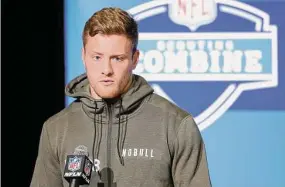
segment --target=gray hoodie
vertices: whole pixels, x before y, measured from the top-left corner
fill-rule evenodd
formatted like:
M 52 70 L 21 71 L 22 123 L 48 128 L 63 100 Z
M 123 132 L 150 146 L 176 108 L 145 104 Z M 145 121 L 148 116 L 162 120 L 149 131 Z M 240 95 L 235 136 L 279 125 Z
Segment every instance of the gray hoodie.
M 82 149 L 88 152 L 91 160 L 93 160 L 96 168 L 91 177 L 90 186 L 97 186 L 99 182 L 108 184 L 104 186 L 131 187 L 210 187 L 211 183 L 208 170 L 205 147 L 200 132 L 191 115 L 155 93 L 145 79 L 135 74 L 130 90 L 119 98 L 111 100 L 95 100 L 90 96 L 88 79 L 84 73 L 70 82 L 66 87 L 66 94 L 76 99 L 70 105 L 50 118 L 44 123 L 40 140 L 38 155 L 30 187 L 65 187 L 69 186 L 68 182 L 63 178 L 66 156 Z

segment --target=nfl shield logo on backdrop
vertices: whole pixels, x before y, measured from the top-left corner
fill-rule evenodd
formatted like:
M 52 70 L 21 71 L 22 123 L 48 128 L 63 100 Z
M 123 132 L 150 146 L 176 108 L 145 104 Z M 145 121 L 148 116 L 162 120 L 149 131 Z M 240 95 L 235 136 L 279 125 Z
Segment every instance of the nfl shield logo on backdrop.
M 81 162 L 82 158 L 78 157 L 74 156 L 76 157 L 70 158 L 69 159 L 68 166 L 68 170 L 73 171 L 75 171 L 79 170 L 81 166 Z
M 203 25 L 208 24 L 215 20 L 215 19 L 217 15 L 217 6 L 215 0 L 176 0 L 170 3 L 169 4 L 169 15 L 170 19 L 177 24 L 183 25 L 187 26 L 190 30 L 194 31 L 199 27 Z

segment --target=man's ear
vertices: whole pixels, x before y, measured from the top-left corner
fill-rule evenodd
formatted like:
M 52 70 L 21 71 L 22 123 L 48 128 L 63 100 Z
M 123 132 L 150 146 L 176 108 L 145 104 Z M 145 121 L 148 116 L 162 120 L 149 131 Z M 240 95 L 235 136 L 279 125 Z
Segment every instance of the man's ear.
M 81 52 L 81 57 L 84 67 L 86 66 L 85 61 L 85 48 L 83 46 Z
M 140 54 L 139 50 L 136 50 L 133 55 L 133 61 L 132 70 L 134 70 L 135 69 L 137 65 L 139 60 L 139 56 Z

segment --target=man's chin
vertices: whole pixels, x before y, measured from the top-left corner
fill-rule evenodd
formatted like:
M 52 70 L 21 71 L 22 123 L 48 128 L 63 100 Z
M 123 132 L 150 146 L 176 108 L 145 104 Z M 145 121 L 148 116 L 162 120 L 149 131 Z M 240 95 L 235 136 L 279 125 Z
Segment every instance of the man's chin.
M 100 97 L 103 99 L 113 99 L 119 97 L 120 94 L 116 93 L 104 93 L 100 94 Z

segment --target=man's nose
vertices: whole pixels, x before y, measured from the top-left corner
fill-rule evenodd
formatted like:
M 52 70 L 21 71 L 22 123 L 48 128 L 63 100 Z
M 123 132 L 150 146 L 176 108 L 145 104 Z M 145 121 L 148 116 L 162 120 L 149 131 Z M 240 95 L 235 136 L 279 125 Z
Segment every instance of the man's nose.
M 105 76 L 109 76 L 113 74 L 113 70 L 112 65 L 110 61 L 111 60 L 106 60 L 105 62 L 104 60 L 102 74 L 107 75 Z

